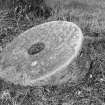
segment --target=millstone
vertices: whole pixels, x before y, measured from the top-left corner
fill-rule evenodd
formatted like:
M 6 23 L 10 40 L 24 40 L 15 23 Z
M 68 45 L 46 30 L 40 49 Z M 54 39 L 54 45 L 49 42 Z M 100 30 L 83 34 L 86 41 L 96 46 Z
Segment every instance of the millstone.
M 9 81 L 15 84 L 18 84 L 26 86 L 29 85 L 43 85 L 51 80 L 51 76 L 55 76 L 57 72 L 60 76 L 62 74 L 58 72 L 61 72 L 68 65 L 69 65 L 78 54 L 81 48 L 83 39 L 83 35 L 81 29 L 75 24 L 71 22 L 63 21 L 50 21 L 52 22 L 47 22 L 36 26 L 24 32 L 16 38 L 9 44 L 3 50 L 1 54 L 0 69 L 0 78 L 1 76 L 4 80 Z

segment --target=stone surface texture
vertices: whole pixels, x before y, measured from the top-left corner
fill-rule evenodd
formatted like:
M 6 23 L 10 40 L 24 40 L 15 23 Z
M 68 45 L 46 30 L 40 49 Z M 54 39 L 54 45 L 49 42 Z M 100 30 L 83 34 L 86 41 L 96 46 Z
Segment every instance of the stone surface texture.
M 1 65 L 1 71 L 0 69 L 1 74 L 0 76 L 6 80 L 6 81 L 10 81 L 14 83 L 14 84 L 29 85 L 43 85 L 47 83 L 57 83 L 62 79 L 59 79 L 63 76 L 64 76 L 63 80 L 65 81 L 67 73 L 67 72 L 71 70 L 67 69 L 67 66 L 71 64 L 72 63 L 74 58 L 78 55 L 81 48 L 83 39 L 83 35 L 80 28 L 75 24 L 71 22 L 63 21 L 50 21 L 52 22 L 47 22 L 36 26 L 24 32 L 15 39 L 9 44 L 7 46 L 4 50 L 1 55 L 2 56 Z M 34 55 L 30 55 L 28 54 L 28 50 L 32 44 L 37 43 L 39 42 L 44 43 L 45 45 L 45 47 L 43 51 Z M 74 77 L 72 76 L 73 72 L 69 77 L 70 78 L 75 78 L 75 75 Z M 71 66 L 73 65 L 70 66 L 74 68 L 76 67 Z M 78 70 L 74 70 L 74 72 L 76 71 Z

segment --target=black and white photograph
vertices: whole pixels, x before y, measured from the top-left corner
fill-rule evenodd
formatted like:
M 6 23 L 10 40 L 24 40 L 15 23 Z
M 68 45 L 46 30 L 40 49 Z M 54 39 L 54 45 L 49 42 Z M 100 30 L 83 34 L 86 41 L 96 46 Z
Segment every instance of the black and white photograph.
M 0 0 L 0 105 L 105 105 L 105 0 Z

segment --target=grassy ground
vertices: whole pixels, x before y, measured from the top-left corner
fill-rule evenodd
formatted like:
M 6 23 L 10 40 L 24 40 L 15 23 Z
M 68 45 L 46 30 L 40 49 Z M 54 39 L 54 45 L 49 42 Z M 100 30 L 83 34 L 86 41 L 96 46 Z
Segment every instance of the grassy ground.
M 70 1 L 69 3 L 68 0 L 67 0 L 65 4 L 58 1 L 58 4 L 54 4 L 52 7 L 51 16 L 45 19 L 44 16 L 39 17 L 35 17 L 34 12 L 29 12 L 22 16 L 22 14 L 17 14 L 12 11 L 8 13 L 8 10 L 1 10 L 0 13 L 0 44 L 2 46 L 4 46 L 9 42 L 19 35 L 19 34 L 33 26 L 40 24 L 47 21 L 58 20 L 64 20 L 71 21 L 77 24 L 82 30 L 85 37 L 86 37 L 84 41 L 82 49 L 79 56 L 77 57 L 77 61 L 76 61 L 81 71 L 80 72 L 81 77 L 79 78 L 78 83 L 72 83 L 69 81 L 65 84 L 60 85 L 62 86 L 55 86 L 33 87 L 23 87 L 18 85 L 10 84 L 12 83 L 7 83 L 2 80 L 0 82 L 1 83 L 0 88 L 1 93 L 0 96 L 0 104 L 2 105 L 6 105 L 7 103 L 10 105 L 104 105 L 105 103 L 105 69 L 105 37 L 105 28 L 104 24 L 105 24 L 104 10 L 105 8 L 104 1 L 93 0 L 88 2 L 88 4 L 85 4 L 86 0 L 78 0 L 81 2 Z M 16 102 L 17 104 L 14 103 Z

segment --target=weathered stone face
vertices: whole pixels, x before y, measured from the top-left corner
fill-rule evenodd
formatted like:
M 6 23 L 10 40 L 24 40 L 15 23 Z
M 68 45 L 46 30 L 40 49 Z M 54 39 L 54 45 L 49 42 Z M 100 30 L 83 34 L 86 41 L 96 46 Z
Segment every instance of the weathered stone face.
M 57 73 L 60 75 L 58 76 L 59 78 L 61 74 L 57 72 L 59 72 L 73 61 L 73 60 L 77 55 L 78 54 L 81 47 L 82 42 L 83 38 L 82 32 L 78 26 L 70 22 L 64 21 L 54 21 L 50 22 L 47 22 L 32 28 L 23 33 L 6 47 L 3 52 L 3 63 L 4 61 L 7 66 L 3 67 L 1 67 L 1 71 L 0 69 L 1 74 L 0 76 L 6 80 L 9 81 L 13 82 L 15 84 L 28 85 L 43 84 L 48 83 L 50 77 Z M 1 66 L 3 64 L 2 62 Z

